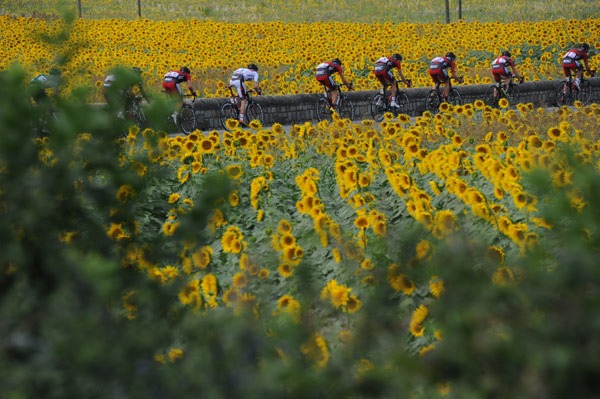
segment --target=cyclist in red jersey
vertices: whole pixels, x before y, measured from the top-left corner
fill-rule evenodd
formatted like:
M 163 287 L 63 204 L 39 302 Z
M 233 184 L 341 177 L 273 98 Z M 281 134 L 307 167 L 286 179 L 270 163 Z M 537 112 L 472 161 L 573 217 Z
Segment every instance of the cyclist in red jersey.
M 563 71 L 566 77 L 570 76 L 571 72 L 575 73 L 575 80 L 574 82 L 577 89 L 579 89 L 579 87 L 584 68 L 589 73 L 592 75 L 596 72 L 590 69 L 588 63 L 588 56 L 589 46 L 587 43 L 583 43 L 578 46 L 567 51 L 563 57 L 562 62 Z M 579 61 L 583 61 L 583 64 Z
M 519 81 L 523 81 L 523 77 L 519 74 L 516 68 L 514 60 L 511 57 L 511 53 L 508 51 L 503 51 L 501 55 L 495 59 L 492 63 L 491 70 L 497 87 L 499 88 L 503 80 L 505 87 L 508 87 L 512 81 L 514 75 Z
M 191 73 L 189 67 L 183 66 L 178 70 L 174 70 L 169 72 L 164 75 L 163 87 L 168 95 L 178 95 L 182 98 L 183 94 L 180 84 L 186 82 L 191 95 L 196 96 L 195 90 L 191 82 Z
M 455 63 L 456 57 L 453 52 L 449 52 L 444 56 L 439 56 L 432 59 L 429 68 L 429 73 L 435 84 L 436 90 L 440 84 L 444 84 L 445 86 L 442 96 L 442 101 L 447 101 L 450 89 L 449 79 L 453 78 L 462 84 L 463 78 L 456 75 L 456 65 Z M 448 69 L 450 69 L 450 75 L 449 77 Z
M 403 74 L 401 65 L 402 57 L 400 54 L 396 53 L 389 57 L 381 57 L 375 62 L 374 73 L 377 78 L 383 87 L 382 94 L 384 94 L 387 87 L 391 85 L 391 92 L 390 105 L 393 107 L 399 107 L 395 100 L 398 89 L 398 81 L 395 79 L 393 71 L 394 68 L 398 69 L 398 74 L 401 80 L 409 87 L 411 86 L 411 82 L 406 79 Z
M 330 62 L 323 62 L 316 67 L 316 80 L 325 87 L 326 91 L 331 94 L 331 101 L 332 107 L 331 111 L 335 111 L 336 106 L 339 93 L 339 90 L 335 81 L 332 76 L 333 74 L 338 73 L 343 83 L 348 86 L 349 89 L 352 89 L 352 85 L 348 83 L 343 73 L 342 63 L 339 58 L 335 58 Z

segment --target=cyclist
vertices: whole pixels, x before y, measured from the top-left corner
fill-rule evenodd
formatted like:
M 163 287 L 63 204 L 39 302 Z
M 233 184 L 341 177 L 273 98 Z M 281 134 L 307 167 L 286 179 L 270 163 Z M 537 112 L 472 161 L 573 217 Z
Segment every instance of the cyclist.
M 176 95 L 183 98 L 183 93 L 180 84 L 184 82 L 186 83 L 190 92 L 193 96 L 197 96 L 195 90 L 191 82 L 191 72 L 189 68 L 183 65 L 179 70 L 174 70 L 167 72 L 164 76 L 163 87 L 165 91 L 168 95 Z
M 261 95 L 261 90 L 259 86 L 259 82 L 258 65 L 251 63 L 245 68 L 239 68 L 234 71 L 232 77 L 230 78 L 229 85 L 236 88 L 239 102 L 240 105 L 239 120 L 242 125 L 246 125 L 244 118 L 245 118 L 245 112 L 247 107 L 248 89 L 245 82 L 249 81 L 253 81 L 253 88 L 257 94 Z
M 134 66 L 131 70 L 133 74 L 127 72 L 129 71 L 116 69 L 107 75 L 103 83 L 102 90 L 105 99 L 110 109 L 117 113 L 122 107 L 124 115 L 128 116 L 128 113 L 134 102 L 138 93 L 147 101 L 149 101 L 149 97 L 144 89 L 141 69 Z
M 435 88 L 438 89 L 440 84 L 444 84 L 445 86 L 442 96 L 442 101 L 447 101 L 451 86 L 450 81 L 450 77 L 461 83 L 463 82 L 463 78 L 456 75 L 456 57 L 453 52 L 449 52 L 444 56 L 439 56 L 432 59 L 430 63 L 429 72 L 430 75 L 435 84 Z M 450 69 L 450 76 L 449 78 L 448 69 Z
M 40 120 L 42 124 L 42 132 L 44 131 L 46 123 L 50 121 L 53 111 L 53 106 L 50 94 L 57 95 L 62 81 L 61 76 L 61 71 L 57 68 L 50 68 L 49 74 L 40 74 L 31 79 L 30 84 L 30 92 L 33 102 L 38 106 L 42 112 L 42 116 Z
M 511 83 L 514 76 L 516 78 L 521 82 L 523 81 L 523 77 L 519 74 L 515 66 L 515 62 L 511 57 L 511 53 L 507 50 L 502 52 L 501 56 L 497 57 L 492 63 L 491 70 L 498 90 L 501 86 L 502 81 L 504 81 L 504 88 L 508 88 Z
M 573 72 L 575 75 L 575 81 L 574 81 L 576 89 L 579 90 L 581 78 L 583 74 L 584 69 L 593 76 L 595 72 L 589 68 L 588 61 L 588 56 L 589 46 L 587 43 L 583 43 L 567 51 L 563 57 L 562 64 L 564 75 L 568 78 Z M 583 65 L 581 64 L 580 60 L 583 60 Z
M 48 93 L 51 89 L 56 95 L 61 82 L 61 73 L 59 69 L 55 68 L 51 68 L 48 74 L 40 74 L 31 79 L 30 83 L 31 89 L 31 95 L 35 103 L 39 105 L 44 104 L 48 104 L 50 98 Z
M 399 106 L 396 102 L 396 94 L 398 90 L 398 81 L 395 79 L 393 71 L 394 68 L 398 69 L 398 74 L 401 80 L 409 87 L 411 86 L 411 82 L 403 76 L 401 62 L 403 58 L 400 54 L 396 53 L 389 57 L 384 56 L 378 59 L 375 64 L 374 73 L 377 78 L 383 87 L 382 94 L 384 94 L 387 87 L 391 85 L 391 98 L 390 105 L 397 108 Z
M 348 86 L 349 89 L 352 90 L 352 84 L 348 83 L 343 73 L 342 63 L 339 58 L 334 58 L 333 61 L 320 63 L 316 68 L 316 78 L 319 83 L 324 86 L 327 93 L 331 93 L 331 111 L 335 113 L 339 91 L 338 86 L 332 76 L 333 74 L 338 73 L 343 83 Z

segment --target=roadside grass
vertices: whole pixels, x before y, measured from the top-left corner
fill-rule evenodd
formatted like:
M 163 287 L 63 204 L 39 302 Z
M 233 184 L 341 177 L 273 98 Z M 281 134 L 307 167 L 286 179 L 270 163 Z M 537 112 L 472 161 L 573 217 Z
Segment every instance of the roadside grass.
M 138 2 L 129 0 L 101 0 L 97 1 L 57 0 L 7 0 L 0 4 L 0 14 L 41 17 L 58 17 L 63 7 L 75 10 L 79 15 L 78 3 L 81 5 L 81 17 L 89 19 L 136 19 L 141 11 L 142 18 L 158 20 L 195 19 L 225 22 L 246 23 L 275 21 L 296 22 L 338 21 L 369 23 L 398 22 L 425 23 L 446 22 L 445 3 L 441 1 L 419 0 L 400 2 L 388 0 L 364 0 L 360 1 L 342 0 L 290 0 L 283 2 L 272 0 L 223 0 L 216 2 L 205 0 L 183 0 L 175 3 L 162 0 L 140 0 L 138 9 Z M 508 3 L 479 0 L 461 1 L 461 13 L 463 21 L 501 22 L 557 20 L 563 18 L 582 19 L 600 17 L 600 8 L 596 2 L 583 0 L 564 2 L 557 0 L 538 0 Z M 450 4 L 450 22 L 459 20 L 459 1 L 453 0 Z

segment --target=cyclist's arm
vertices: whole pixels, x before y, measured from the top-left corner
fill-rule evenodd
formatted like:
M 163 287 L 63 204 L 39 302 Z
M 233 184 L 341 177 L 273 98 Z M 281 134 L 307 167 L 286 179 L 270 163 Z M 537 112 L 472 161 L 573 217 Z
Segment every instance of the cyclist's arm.
M 516 69 L 517 68 L 513 65 L 511 65 L 511 69 L 512 73 L 517 79 L 522 80 L 522 76 L 520 75 Z
M 398 69 L 398 74 L 400 78 L 405 85 L 409 86 L 409 82 L 408 81 L 403 74 L 402 69 L 400 66 Z

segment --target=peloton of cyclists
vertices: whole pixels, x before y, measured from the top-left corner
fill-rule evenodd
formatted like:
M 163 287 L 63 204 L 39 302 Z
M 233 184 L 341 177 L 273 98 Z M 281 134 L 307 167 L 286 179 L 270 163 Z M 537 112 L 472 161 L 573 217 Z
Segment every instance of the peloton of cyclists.
M 396 96 L 398 89 L 398 82 L 395 78 L 393 70 L 395 67 L 398 71 L 398 74 L 400 78 L 407 87 L 411 87 L 411 82 L 404 77 L 401 64 L 402 60 L 402 55 L 396 53 L 389 57 L 383 56 L 377 60 L 374 67 L 374 73 L 376 77 L 382 85 L 382 94 L 385 94 L 386 87 L 391 86 L 391 92 L 390 105 L 397 108 L 399 106 L 396 102 Z

